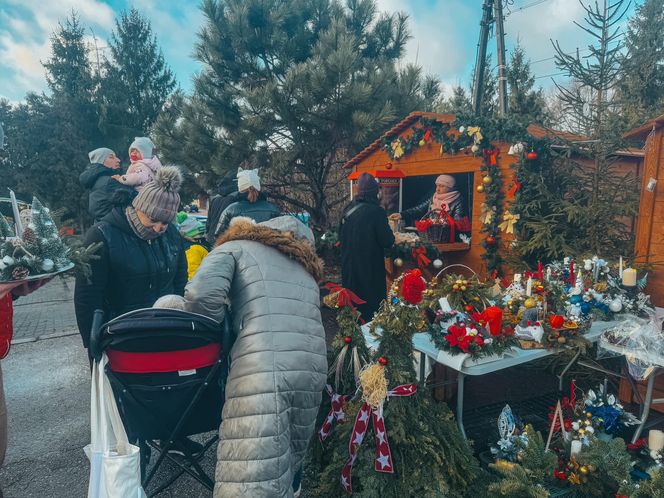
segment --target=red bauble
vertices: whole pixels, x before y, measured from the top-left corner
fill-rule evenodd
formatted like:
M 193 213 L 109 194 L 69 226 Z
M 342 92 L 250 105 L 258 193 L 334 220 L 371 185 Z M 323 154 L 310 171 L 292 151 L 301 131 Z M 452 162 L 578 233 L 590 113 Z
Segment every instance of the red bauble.
M 526 156 L 528 160 L 535 160 L 538 158 L 538 154 L 533 150 L 532 150 L 526 154 L 528 155 Z
M 552 328 L 557 329 L 563 328 L 562 327 L 565 320 L 565 317 L 560 315 L 550 315 L 548 318 L 550 324 Z
M 378 359 L 378 363 L 383 366 L 386 366 L 388 363 L 388 359 L 385 357 L 381 357 Z
M 488 245 L 492 246 L 496 244 L 496 240 L 495 237 L 491 236 L 487 236 L 485 240 L 487 244 Z
M 466 312 L 472 312 L 474 309 L 473 305 L 471 304 L 466 304 L 464 308 Z
M 344 339 L 344 341 L 347 343 L 351 343 L 352 339 L 351 337 L 347 336 Z
M 388 163 L 387 163 L 385 167 L 387 170 L 391 170 L 393 166 L 394 165 L 390 162 Z

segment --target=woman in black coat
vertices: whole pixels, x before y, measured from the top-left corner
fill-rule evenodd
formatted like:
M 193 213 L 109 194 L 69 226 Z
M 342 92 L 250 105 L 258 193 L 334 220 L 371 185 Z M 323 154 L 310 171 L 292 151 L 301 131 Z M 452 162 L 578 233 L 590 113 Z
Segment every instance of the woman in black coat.
M 105 321 L 137 309 L 151 307 L 158 298 L 167 294 L 183 295 L 187 279 L 187 265 L 185 251 L 177 229 L 172 224 L 181 200 L 178 193 L 182 179 L 180 172 L 177 168 L 169 166 L 161 169 L 150 183 L 146 185 L 129 206 L 115 208 L 86 233 L 85 244 L 102 243 L 98 258 L 91 263 L 92 274 L 89 279 L 82 277 L 77 279 L 74 299 L 77 322 L 84 346 L 88 348 L 94 310 L 103 309 Z
M 386 211 L 378 204 L 379 185 L 369 173 L 363 173 L 358 180 L 358 195 L 344 210 L 339 232 L 339 237 L 341 244 L 342 270 L 342 285 L 356 294 L 367 303 L 357 307 L 365 321 L 371 320 L 387 293 L 384 251 L 394 244 L 394 235 L 388 223 Z

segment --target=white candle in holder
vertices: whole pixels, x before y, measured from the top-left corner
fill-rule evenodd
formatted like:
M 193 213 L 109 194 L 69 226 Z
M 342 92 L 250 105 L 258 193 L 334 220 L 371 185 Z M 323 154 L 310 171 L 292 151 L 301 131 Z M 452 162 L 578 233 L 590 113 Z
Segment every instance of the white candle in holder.
M 661 451 L 664 447 L 664 431 L 654 429 L 649 431 L 648 438 L 648 446 L 650 450 L 656 452 Z
M 528 296 L 532 296 L 532 277 L 529 277 L 527 281 L 526 291 L 526 295 Z
M 576 457 L 581 451 L 583 444 L 580 440 L 574 440 L 571 442 L 570 457 Z
M 636 286 L 637 280 L 637 273 L 636 269 L 632 268 L 628 268 L 623 271 L 622 282 L 623 286 L 632 287 Z
M 619 263 L 619 277 L 622 278 L 623 276 L 623 260 L 622 256 L 620 256 Z

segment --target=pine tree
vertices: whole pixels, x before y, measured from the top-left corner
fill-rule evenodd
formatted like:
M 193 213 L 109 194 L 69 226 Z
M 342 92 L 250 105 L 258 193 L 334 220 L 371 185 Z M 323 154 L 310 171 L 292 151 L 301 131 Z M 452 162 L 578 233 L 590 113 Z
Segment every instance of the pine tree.
M 103 104 L 102 126 L 110 141 L 109 145 L 120 154 L 124 153 L 135 136 L 146 136 L 161 111 L 165 102 L 175 87 L 176 83 L 172 72 L 166 63 L 153 33 L 149 20 L 142 16 L 136 9 L 132 8 L 129 12 L 123 12 L 116 21 L 115 29 L 109 42 L 110 58 L 104 59 L 100 93 Z
M 384 404 L 384 419 L 395 471 L 394 475 L 374 471 L 376 455 L 375 438 L 371 428 L 367 431 L 353 467 L 353 495 L 362 498 L 399 498 L 407 496 L 435 497 L 444 496 L 459 496 L 478 478 L 479 468 L 467 442 L 463 438 L 447 405 L 434 402 L 429 391 L 419 384 L 417 393 L 411 396 L 389 398 Z M 416 383 L 416 375 L 413 365 L 412 335 L 424 325 L 420 310 L 413 302 L 421 300 L 421 287 L 419 299 L 414 300 L 398 281 L 393 287 L 391 294 L 383 304 L 374 323 L 380 330 L 380 344 L 376 352 L 374 369 L 383 364 L 388 390 L 404 384 Z M 312 491 L 319 496 L 337 497 L 343 493 L 339 483 L 341 470 L 349 456 L 348 445 L 360 404 L 355 402 L 348 407 L 347 416 L 351 423 L 344 424 L 337 433 L 336 444 L 330 448 L 330 458 L 319 479 L 319 488 Z
M 485 117 L 492 117 L 498 106 L 497 98 L 498 96 L 498 84 L 495 69 L 492 64 L 492 57 L 490 53 L 487 53 L 485 58 L 484 69 L 483 88 L 482 97 L 479 115 Z M 474 81 L 477 68 L 475 67 L 472 74 L 471 81 Z M 472 95 L 472 85 L 470 91 Z
M 582 3 L 585 13 L 584 25 L 576 24 L 595 39 L 589 47 L 591 55 L 582 57 L 578 53 L 571 55 L 564 52 L 558 42 L 553 42 L 556 53 L 556 65 L 577 83 L 570 87 L 557 86 L 563 108 L 580 124 L 580 131 L 585 132 L 592 140 L 579 144 L 568 144 L 571 152 L 566 167 L 576 169 L 577 188 L 568 193 L 569 204 L 566 208 L 568 222 L 578 228 L 578 236 L 574 242 L 578 253 L 609 254 L 626 254 L 633 248 L 631 230 L 620 218 L 635 215 L 637 207 L 636 179 L 632 176 L 620 176 L 615 171 L 615 159 L 612 154 L 620 145 L 621 131 L 612 126 L 615 122 L 612 117 L 617 112 L 617 105 L 613 100 L 620 73 L 619 59 L 622 46 L 618 25 L 630 4 L 624 0 L 618 0 L 610 4 L 605 0 L 588 6 Z M 592 159 L 592 165 L 575 163 L 575 157 L 585 157 Z
M 622 112 L 627 121 L 627 127 L 639 126 L 649 118 L 656 117 L 664 113 L 664 32 L 662 28 L 664 24 L 664 0 L 645 0 L 641 5 L 637 5 L 635 14 L 629 21 L 625 39 L 626 52 L 621 59 L 621 79 L 619 87 L 619 93 L 622 105 Z
M 535 82 L 535 78 L 530 68 L 530 61 L 526 58 L 525 51 L 518 40 L 517 44 L 514 48 L 510 56 L 507 69 L 508 95 L 508 108 L 511 116 L 526 123 L 545 123 L 548 119 L 545 102 L 542 89 L 534 90 Z
M 462 86 L 458 85 L 452 89 L 452 95 L 447 99 L 443 100 L 436 110 L 436 112 L 459 114 L 470 114 L 472 111 L 472 105 L 466 91 Z
M 401 70 L 397 68 L 409 36 L 406 16 L 402 14 L 378 14 L 374 0 L 351 0 L 342 5 L 334 0 L 205 0 L 201 6 L 206 19 L 196 49 L 196 57 L 204 65 L 181 115 L 170 117 L 178 129 L 170 135 L 179 137 L 184 164 L 214 185 L 225 172 L 233 171 L 241 164 L 260 167 L 267 193 L 296 209 L 309 211 L 315 223 L 326 226 L 335 207 L 345 201 L 345 192 L 338 187 L 346 181 L 340 166 L 388 127 L 408 113 L 435 104 L 438 93 L 438 81 L 423 76 L 419 68 L 408 66 Z M 157 136 L 159 143 L 170 141 L 169 137 Z

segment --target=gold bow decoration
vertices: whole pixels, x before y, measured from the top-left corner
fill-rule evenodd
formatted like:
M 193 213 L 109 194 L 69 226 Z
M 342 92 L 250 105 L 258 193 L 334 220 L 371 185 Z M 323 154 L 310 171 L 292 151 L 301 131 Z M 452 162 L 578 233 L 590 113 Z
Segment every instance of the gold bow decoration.
M 499 228 L 506 233 L 514 234 L 514 226 L 518 221 L 520 219 L 520 215 L 516 214 L 513 214 L 507 209 L 503 215 L 503 221 L 500 223 Z
M 467 129 L 467 134 L 473 138 L 475 144 L 479 144 L 482 141 L 483 137 L 480 127 L 476 126 L 469 126 Z
M 401 158 L 404 154 L 404 152 L 400 138 L 398 138 L 392 142 L 391 146 L 393 154 L 395 159 L 397 159 Z
M 493 205 L 490 209 L 486 203 L 483 203 L 481 207 L 482 209 L 481 216 L 481 220 L 483 224 L 487 225 L 491 223 L 496 212 L 496 207 L 494 206 Z

